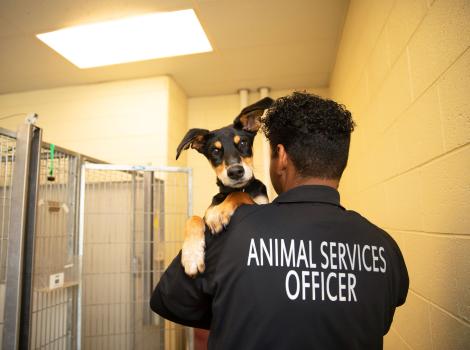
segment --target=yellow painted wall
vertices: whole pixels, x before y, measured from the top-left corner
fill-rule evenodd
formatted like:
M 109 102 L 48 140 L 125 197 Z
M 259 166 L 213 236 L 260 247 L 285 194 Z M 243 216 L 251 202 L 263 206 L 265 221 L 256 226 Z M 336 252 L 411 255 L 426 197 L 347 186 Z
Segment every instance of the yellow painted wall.
M 187 160 L 187 155 L 183 152 L 177 161 L 175 159 L 176 153 L 176 149 L 180 141 L 187 132 L 187 117 L 188 109 L 187 107 L 188 103 L 187 98 L 185 93 L 177 83 L 173 79 L 169 79 L 168 89 L 169 95 L 168 122 L 168 165 L 177 166 L 186 166 Z
M 202 128 L 212 130 L 220 128 L 230 124 L 240 111 L 240 97 L 236 94 L 226 95 L 191 98 L 188 99 L 188 128 Z M 185 152 L 187 153 L 187 166 L 193 168 L 193 211 L 194 215 L 204 215 L 205 211 L 210 204 L 213 196 L 219 191 L 216 185 L 216 176 L 209 163 L 203 155 L 194 150 L 190 150 Z M 263 149 L 263 143 L 265 139 L 260 131 L 255 139 L 254 150 L 254 157 L 253 161 L 255 172 L 255 176 L 266 184 L 270 186 L 270 180 L 264 176 L 264 166 L 266 158 Z M 289 94 L 294 90 L 275 90 L 270 93 L 271 98 L 277 98 Z M 313 93 L 315 93 L 324 97 L 328 96 L 328 89 L 306 89 Z M 249 96 L 249 103 L 253 103 L 260 99 L 258 92 L 252 92 Z M 273 200 L 273 195 L 271 195 L 269 200 Z
M 162 165 L 168 163 L 168 138 L 174 134 L 168 132 L 168 124 L 173 125 L 173 120 L 180 120 L 185 113 L 185 97 L 170 77 L 153 77 L 144 79 L 129 80 L 42 90 L 20 93 L 0 95 L 0 116 L 26 112 L 35 112 L 39 114 L 38 125 L 44 129 L 44 139 L 63 147 L 113 163 Z M 0 120 L 0 127 L 16 130 L 18 125 L 26 118 L 23 114 L 12 118 Z M 175 104 L 182 105 L 176 109 Z
M 392 328 L 385 340 L 385 349 L 468 349 L 470 342 L 470 138 L 470 3 L 466 0 L 352 0 L 350 6 L 330 87 L 330 96 L 346 105 L 352 112 L 358 125 L 352 140 L 350 161 L 341 185 L 342 201 L 347 207 L 358 211 L 393 235 L 402 249 L 410 274 L 410 289 L 407 303 L 397 311 Z

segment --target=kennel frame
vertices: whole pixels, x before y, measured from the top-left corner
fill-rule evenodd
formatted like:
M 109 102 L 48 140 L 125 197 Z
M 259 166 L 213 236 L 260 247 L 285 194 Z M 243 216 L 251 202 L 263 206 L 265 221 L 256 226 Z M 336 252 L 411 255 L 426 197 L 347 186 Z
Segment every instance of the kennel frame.
M 34 235 L 36 223 L 36 218 L 40 157 L 42 137 L 42 131 L 34 125 L 27 123 L 20 126 L 16 135 L 16 142 L 11 193 L 11 207 L 10 207 L 6 273 L 6 282 L 4 306 L 4 319 L 2 349 L 27 349 L 29 345 L 29 334 L 31 319 L 32 291 L 34 260 Z M 12 133 L 6 133 L 2 129 L 2 133 L 13 135 Z
M 20 125 L 16 133 L 0 127 L 0 135 L 11 138 L 15 140 L 15 149 L 11 157 L 13 178 L 11 184 L 10 212 L 7 221 L 8 225 L 6 278 L 5 284 L 4 311 L 4 318 L 2 336 L 2 349 L 27 349 L 31 347 L 33 307 L 35 254 L 36 235 L 38 227 L 37 217 L 41 172 L 42 151 L 50 147 L 49 143 L 42 141 L 42 130 L 31 123 L 27 122 Z M 73 158 L 77 166 L 83 157 L 78 153 L 56 146 L 56 151 Z M 71 338 L 72 334 L 68 334 L 67 349 L 72 349 Z M 71 325 L 72 320 L 67 319 L 67 330 Z M 73 250 L 73 241 L 67 247 Z M 95 159 L 87 157 L 90 161 Z M 69 311 L 67 315 L 72 315 Z
M 187 175 L 187 209 L 186 213 L 187 217 L 191 216 L 193 211 L 192 200 L 193 191 L 192 174 L 192 169 L 184 167 L 164 166 L 121 165 L 95 162 L 83 162 L 81 166 L 80 185 L 79 236 L 79 242 L 78 246 L 80 266 L 80 270 L 79 274 L 83 277 L 83 265 L 85 229 L 85 217 L 86 213 L 85 208 L 86 194 L 86 170 L 118 172 L 132 174 L 132 176 L 143 175 L 144 190 L 144 212 L 153 212 L 153 191 L 150 191 L 156 173 L 178 173 Z M 83 282 L 79 285 L 77 333 L 78 349 L 80 349 L 84 340 L 83 321 Z M 153 222 L 147 216 L 144 221 L 144 237 L 150 240 L 153 230 Z M 185 327 L 187 340 L 187 350 L 192 350 L 194 347 L 194 333 L 192 328 Z M 143 254 L 148 257 L 144 259 L 144 266 L 152 257 L 152 249 L 147 244 Z M 144 312 L 144 322 L 150 322 L 149 315 Z M 146 285 L 148 291 L 149 283 L 147 280 Z M 147 271 L 144 267 L 143 271 Z
M 0 127 L 0 134 L 15 141 L 15 150 L 11 158 L 14 174 L 11 186 L 11 209 L 7 220 L 10 224 L 6 241 L 7 245 L 6 288 L 4 304 L 4 316 L 2 349 L 31 349 L 33 316 L 34 272 L 36 234 L 38 229 L 38 204 L 41 181 L 41 161 L 44 161 L 44 151 L 52 145 L 42 140 L 42 130 L 33 124 L 26 123 L 21 125 L 16 133 Z M 87 169 L 115 170 L 130 173 L 144 172 L 147 184 L 152 181 L 155 172 L 176 173 L 187 173 L 187 216 L 192 215 L 192 169 L 182 167 L 113 165 L 54 145 L 56 151 L 69 158 L 68 169 L 68 176 L 73 182 L 68 188 L 67 198 L 73 199 L 74 218 L 67 218 L 67 252 L 70 256 L 75 255 L 83 258 L 83 232 L 85 173 Z M 72 303 L 67 299 L 66 339 L 66 349 L 81 349 L 82 336 L 81 301 L 82 276 L 83 266 L 79 257 L 79 282 L 76 289 L 67 286 L 67 298 L 72 295 L 76 302 Z M 194 342 L 192 329 L 186 328 L 187 348 L 192 349 Z M 146 194 L 145 199 L 146 211 L 151 210 L 152 195 Z M 152 222 L 148 220 L 145 224 L 147 237 L 151 234 Z M 151 257 L 152 251 L 148 248 L 145 253 Z

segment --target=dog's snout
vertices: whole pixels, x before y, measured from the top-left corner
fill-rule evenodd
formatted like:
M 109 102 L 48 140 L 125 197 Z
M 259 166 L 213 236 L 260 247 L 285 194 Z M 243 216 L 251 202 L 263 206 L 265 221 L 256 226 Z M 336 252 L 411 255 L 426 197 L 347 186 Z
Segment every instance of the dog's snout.
M 243 166 L 237 165 L 233 165 L 235 166 L 232 166 L 227 169 L 227 173 L 228 177 L 234 180 L 238 180 L 243 177 L 244 173 L 244 169 Z

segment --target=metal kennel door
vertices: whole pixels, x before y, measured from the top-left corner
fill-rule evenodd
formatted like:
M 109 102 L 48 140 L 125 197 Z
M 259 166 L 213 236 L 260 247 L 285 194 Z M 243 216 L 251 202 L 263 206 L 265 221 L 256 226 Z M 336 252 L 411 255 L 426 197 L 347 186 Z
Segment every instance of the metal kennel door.
M 80 194 L 80 230 L 79 254 L 81 258 L 78 315 L 78 330 L 79 348 L 86 350 L 97 349 L 101 350 L 192 349 L 192 330 L 164 320 L 150 311 L 149 300 L 153 289 L 164 269 L 172 260 L 181 248 L 185 222 L 191 212 L 191 170 L 187 168 L 124 166 L 85 163 L 82 167 Z
M 77 235 L 78 177 L 80 169 L 80 160 L 78 156 L 57 146 L 51 145 L 43 142 L 40 153 L 37 210 L 37 216 L 35 228 L 35 243 L 31 316 L 30 339 L 29 349 L 75 349 L 76 339 L 76 323 L 78 279 Z
M 5 319 L 5 307 L 7 303 L 5 292 L 6 292 L 7 266 L 8 244 L 9 244 L 11 225 L 10 218 L 13 196 L 12 189 L 14 164 L 16 156 L 16 134 L 0 128 L 0 217 L 0 344 L 2 344 Z

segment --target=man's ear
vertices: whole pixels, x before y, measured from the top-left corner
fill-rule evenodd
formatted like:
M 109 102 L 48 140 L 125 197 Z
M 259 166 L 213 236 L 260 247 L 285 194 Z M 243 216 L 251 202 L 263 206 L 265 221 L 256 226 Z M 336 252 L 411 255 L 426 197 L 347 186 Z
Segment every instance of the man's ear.
M 206 129 L 198 129 L 190 129 L 186 134 L 177 148 L 176 160 L 178 159 L 182 151 L 187 149 L 190 147 L 195 149 L 199 152 L 201 152 L 205 144 L 205 137 L 210 131 Z
M 279 172 L 280 171 L 282 171 L 286 169 L 288 164 L 288 156 L 284 146 L 285 145 L 279 144 L 277 145 L 276 146 L 276 156 L 278 159 Z
M 257 132 L 260 127 L 259 117 L 263 115 L 264 111 L 270 107 L 273 104 L 274 100 L 269 97 L 266 97 L 249 106 L 245 107 L 235 119 L 232 124 L 235 128 L 253 132 Z

